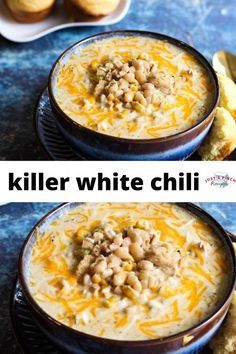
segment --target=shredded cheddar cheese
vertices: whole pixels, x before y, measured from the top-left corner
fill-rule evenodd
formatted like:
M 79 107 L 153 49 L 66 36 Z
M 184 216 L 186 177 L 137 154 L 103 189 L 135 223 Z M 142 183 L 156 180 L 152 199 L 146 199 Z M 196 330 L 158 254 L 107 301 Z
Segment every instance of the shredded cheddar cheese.
M 109 39 L 96 41 L 78 50 L 68 60 L 65 64 L 61 65 L 57 78 L 57 84 L 55 90 L 57 102 L 65 113 L 75 121 L 93 130 L 106 134 L 119 137 L 135 139 L 149 139 L 169 136 L 186 130 L 201 120 L 206 112 L 212 99 L 211 90 L 211 81 L 201 63 L 196 60 L 192 55 L 165 41 L 142 37 L 129 36 L 127 37 L 113 37 Z M 90 67 L 95 68 L 110 59 L 118 57 L 125 62 L 143 55 L 143 53 L 147 54 L 161 73 L 171 75 L 175 82 L 172 93 L 158 91 L 159 101 L 149 105 L 145 111 L 140 110 L 136 111 L 129 107 L 124 106 L 114 107 L 108 107 L 103 96 L 99 102 L 94 95 L 94 88 L 91 84 L 91 76 Z
M 188 329 L 201 322 L 213 312 L 225 291 L 228 283 L 227 273 L 228 265 L 227 258 L 219 240 L 212 229 L 200 219 L 175 204 L 145 203 L 105 203 L 91 204 L 80 204 L 72 210 L 53 221 L 42 234 L 38 233 L 31 255 L 29 275 L 29 283 L 32 295 L 40 306 L 55 319 L 64 324 L 80 331 L 102 337 L 125 340 L 141 340 L 165 337 Z M 78 272 L 78 257 L 91 254 L 89 248 L 81 248 L 86 237 L 92 242 L 88 233 L 96 232 L 97 237 L 101 237 L 102 226 L 113 225 L 114 236 L 111 232 L 108 237 L 114 237 L 131 228 L 137 227 L 142 231 L 148 231 L 152 238 L 157 244 L 156 253 L 144 253 L 143 257 L 154 263 L 152 268 L 156 273 L 156 284 L 145 286 L 150 270 L 141 278 L 142 271 L 140 277 L 143 287 L 140 293 L 126 283 L 112 288 L 105 273 L 97 273 L 92 276 L 93 269 L 87 269 L 87 276 L 82 277 Z M 135 263 L 131 256 L 116 273 L 125 272 L 126 276 L 138 270 L 141 263 Z M 164 253 L 158 252 L 158 246 Z M 188 342 L 186 338 L 184 342 L 187 346 Z M 101 289 L 96 291 L 98 284 Z

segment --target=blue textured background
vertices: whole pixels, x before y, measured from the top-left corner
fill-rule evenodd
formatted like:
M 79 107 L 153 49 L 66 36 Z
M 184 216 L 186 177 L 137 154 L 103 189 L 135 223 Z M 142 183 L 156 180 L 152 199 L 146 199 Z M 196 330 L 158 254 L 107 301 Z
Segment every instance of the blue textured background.
M 0 291 L 0 354 L 19 354 L 19 348 L 17 348 L 12 332 L 9 315 L 9 297 L 17 271 L 17 261 L 19 252 L 24 240 L 31 229 L 40 218 L 51 209 L 57 205 L 52 203 L 13 203 L 0 207 Z M 235 219 L 236 209 L 236 203 L 201 203 L 199 204 L 209 212 L 228 230 L 235 234 L 236 234 L 236 223 Z
M 222 49 L 235 50 L 236 0 L 133 0 L 130 11 L 125 19 L 117 25 L 98 28 L 76 28 L 51 34 L 37 41 L 25 44 L 14 44 L 0 37 L 0 130 L 1 134 L 0 145 L 0 159 L 28 160 L 45 159 L 45 155 L 37 143 L 33 129 L 33 112 L 39 93 L 46 84 L 49 71 L 53 63 L 60 53 L 73 43 L 90 34 L 113 29 L 137 29 L 150 30 L 165 33 L 183 40 L 194 46 L 210 59 L 215 51 Z

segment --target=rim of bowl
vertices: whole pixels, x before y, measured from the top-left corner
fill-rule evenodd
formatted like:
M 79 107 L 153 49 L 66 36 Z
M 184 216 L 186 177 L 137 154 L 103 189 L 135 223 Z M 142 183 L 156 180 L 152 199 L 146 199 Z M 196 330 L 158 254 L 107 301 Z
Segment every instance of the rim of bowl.
M 195 129 L 203 124 L 216 108 L 218 105 L 220 96 L 218 79 L 215 71 L 206 58 L 198 51 L 187 43 L 173 37 L 160 33 L 150 31 L 134 30 L 116 30 L 114 31 L 110 31 L 98 33 L 87 37 L 75 43 L 66 49 L 55 61 L 49 74 L 48 83 L 49 96 L 60 115 L 69 123 L 83 131 L 101 138 L 105 138 L 113 141 L 133 144 L 137 143 L 151 143 L 167 141 L 175 139 L 175 138 L 184 136 L 188 133 L 195 130 Z M 124 34 L 137 35 L 146 37 L 150 36 L 155 39 L 169 42 L 171 44 L 183 49 L 192 55 L 205 69 L 209 75 L 215 86 L 215 91 L 213 96 L 211 105 L 201 120 L 186 130 L 175 134 L 164 137 L 147 139 L 138 139 L 124 138 L 98 132 L 83 125 L 75 121 L 64 112 L 60 107 L 55 97 L 52 80 L 54 76 L 55 70 L 60 63 L 61 59 L 67 55 L 72 49 L 89 42 L 94 39 L 103 40 L 101 39 L 118 34 L 116 35 L 120 35 Z
M 72 328 L 58 321 L 52 317 L 45 311 L 40 306 L 36 301 L 32 295 L 27 281 L 24 276 L 24 253 L 29 242 L 34 234 L 36 229 L 40 227 L 48 217 L 53 215 L 62 210 L 67 206 L 71 204 L 83 204 L 83 202 L 79 202 L 75 203 L 67 202 L 56 207 L 43 216 L 30 231 L 23 245 L 19 256 L 18 265 L 19 280 L 24 294 L 29 303 L 38 314 L 55 326 L 63 328 L 65 330 L 73 333 L 90 340 L 95 340 L 102 343 L 108 343 L 126 347 L 154 345 L 171 342 L 180 339 L 184 336 L 192 333 L 201 329 L 201 327 L 206 325 L 217 317 L 219 313 L 228 302 L 236 286 L 236 264 L 233 245 L 231 240 L 224 228 L 209 214 L 203 209 L 192 203 L 174 203 L 177 205 L 199 217 L 204 221 L 209 225 L 213 224 L 228 245 L 230 255 L 231 255 L 233 263 L 233 268 L 230 273 L 230 281 L 227 292 L 212 314 L 195 326 L 176 334 L 170 336 L 157 339 L 137 340 L 117 340 L 91 335 Z M 208 221 L 205 221 L 207 217 Z

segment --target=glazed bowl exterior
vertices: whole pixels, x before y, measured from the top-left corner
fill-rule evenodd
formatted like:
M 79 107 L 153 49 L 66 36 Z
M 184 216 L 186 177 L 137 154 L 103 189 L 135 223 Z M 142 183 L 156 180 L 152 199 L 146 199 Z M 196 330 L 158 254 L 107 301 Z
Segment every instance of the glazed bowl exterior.
M 219 98 L 219 89 L 217 77 L 213 69 L 207 60 L 197 51 L 185 43 L 162 34 L 140 31 L 116 31 L 99 34 L 86 38 L 75 44 L 64 52 L 56 61 L 50 73 L 48 87 L 51 106 L 56 119 L 57 125 L 62 135 L 73 149 L 78 152 L 82 152 L 93 159 L 110 160 L 184 160 L 196 151 L 206 136 L 212 124 Z M 74 121 L 62 111 L 57 102 L 55 96 L 56 79 L 60 66 L 67 62 L 70 56 L 76 51 L 85 47 L 89 44 L 101 40 L 119 36 L 119 37 L 132 36 L 130 35 L 157 39 L 168 42 L 186 51 L 192 55 L 202 64 L 210 78 L 212 85 L 212 101 L 207 112 L 200 122 L 183 132 L 168 137 L 149 139 L 132 139 L 116 137 L 97 132 L 85 127 Z
M 30 292 L 28 281 L 29 267 L 31 252 L 35 242 L 37 234 L 43 232 L 50 224 L 53 221 L 65 213 L 74 208 L 81 203 L 67 203 L 58 207 L 43 217 L 31 231 L 23 246 L 19 259 L 19 277 L 23 292 L 27 301 L 32 315 L 39 326 L 45 334 L 55 345 L 64 352 L 76 354 L 144 354 L 189 354 L 198 353 L 211 339 L 219 328 L 228 310 L 234 290 L 235 284 L 236 270 L 234 250 L 231 240 L 223 228 L 207 213 L 195 205 L 188 203 L 180 203 L 179 205 L 199 217 L 210 226 L 212 227 L 217 237 L 221 239 L 222 243 L 227 255 L 230 264 L 229 283 L 227 292 L 215 312 L 200 324 L 190 329 L 175 335 L 162 339 L 139 341 L 130 341 L 114 340 L 92 336 L 70 328 L 55 320 L 47 314 L 35 301 Z M 187 345 L 183 346 L 183 340 L 186 335 L 194 337 Z

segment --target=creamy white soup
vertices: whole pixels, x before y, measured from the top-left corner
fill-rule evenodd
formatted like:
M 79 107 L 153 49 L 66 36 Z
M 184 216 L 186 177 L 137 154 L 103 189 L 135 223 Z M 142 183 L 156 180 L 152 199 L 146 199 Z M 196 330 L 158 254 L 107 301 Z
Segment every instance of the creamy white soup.
M 202 64 L 186 51 L 165 41 L 139 36 L 131 36 L 129 37 L 113 37 L 109 39 L 99 40 L 77 50 L 59 70 L 57 77 L 55 93 L 57 102 L 63 111 L 74 121 L 86 127 L 101 133 L 118 137 L 134 139 L 149 139 L 169 136 L 186 130 L 200 121 L 208 110 L 212 99 L 211 81 L 208 74 Z
M 179 206 L 172 204 L 146 203 L 99 203 L 97 204 L 82 204 L 51 223 L 45 232 L 37 235 L 37 239 L 32 251 L 30 262 L 29 284 L 32 295 L 41 308 L 58 321 L 74 329 L 96 336 L 121 340 L 144 340 L 169 336 L 193 327 L 212 314 L 224 295 L 228 281 L 228 263 L 221 242 L 215 235 L 212 229 L 200 219 Z

